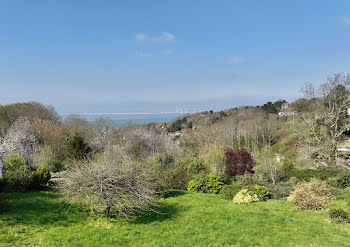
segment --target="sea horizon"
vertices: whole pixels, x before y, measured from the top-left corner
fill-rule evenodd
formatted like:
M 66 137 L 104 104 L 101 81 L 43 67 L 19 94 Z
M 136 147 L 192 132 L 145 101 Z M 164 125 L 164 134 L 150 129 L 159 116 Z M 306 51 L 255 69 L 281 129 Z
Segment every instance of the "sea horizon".
M 167 123 L 178 117 L 190 113 L 186 112 L 84 112 L 82 113 L 60 113 L 59 115 L 64 119 L 68 117 L 73 115 L 77 115 L 84 118 L 90 122 L 102 117 L 108 118 L 115 122 L 118 125 L 138 124 L 143 125 L 141 124 L 158 123 Z

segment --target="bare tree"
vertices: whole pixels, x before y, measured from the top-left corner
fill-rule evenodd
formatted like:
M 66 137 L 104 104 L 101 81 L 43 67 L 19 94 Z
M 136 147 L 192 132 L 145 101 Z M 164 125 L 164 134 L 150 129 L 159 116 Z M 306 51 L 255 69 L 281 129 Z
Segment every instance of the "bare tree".
M 303 117 L 305 123 L 309 128 L 309 132 L 307 136 L 310 144 L 312 143 L 321 145 L 325 144 L 329 146 L 328 161 L 333 162 L 337 155 L 337 147 L 339 142 L 344 138 L 343 134 L 350 129 L 350 119 L 349 115 L 350 103 L 350 93 L 349 89 L 350 83 L 350 75 L 336 74 L 331 77 L 327 78 L 327 82 L 316 88 L 311 84 L 306 84 L 303 91 L 306 96 L 313 100 L 315 106 L 312 111 L 305 115 Z
M 72 202 L 84 201 L 89 205 L 92 211 L 105 211 L 105 216 L 109 215 L 112 210 L 123 216 L 127 217 L 131 216 L 136 212 L 141 212 L 151 210 L 156 194 L 153 181 L 147 170 L 134 167 L 126 155 L 119 146 L 109 146 L 98 161 L 85 161 L 69 171 L 61 188 L 62 193 Z
M 144 126 L 136 126 L 125 130 L 125 147 L 128 153 L 132 155 L 134 159 L 141 161 L 146 161 L 152 158 L 155 154 L 165 155 L 169 155 L 177 157 L 179 152 L 178 148 L 173 142 L 171 138 L 165 134 L 153 129 L 149 129 Z

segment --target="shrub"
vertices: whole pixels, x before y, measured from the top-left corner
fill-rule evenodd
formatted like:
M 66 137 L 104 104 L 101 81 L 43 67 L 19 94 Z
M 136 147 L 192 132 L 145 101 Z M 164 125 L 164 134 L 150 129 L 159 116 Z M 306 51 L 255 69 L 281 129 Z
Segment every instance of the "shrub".
M 191 158 L 183 158 L 176 161 L 175 166 L 177 168 L 181 168 L 185 170 L 186 170 L 187 173 L 191 175 L 196 175 L 200 173 L 200 172 L 204 172 L 206 169 L 204 163 L 204 161 L 198 158 L 194 157 L 189 157 Z
M 21 190 L 26 189 L 30 181 L 30 173 L 29 169 L 24 160 L 20 155 L 15 153 L 10 156 L 9 157 L 4 163 L 3 170 L 3 174 L 2 179 L 4 184 L 6 188 L 6 190 Z
M 162 173 L 166 179 L 168 187 L 168 188 L 172 189 L 176 189 L 185 190 L 187 187 L 188 183 L 190 179 L 186 171 L 181 168 L 174 168 L 176 169 L 168 170 L 167 170 L 163 172 Z
M 297 184 L 298 180 L 294 178 L 290 178 L 289 181 L 277 183 L 273 185 L 269 185 L 268 188 L 270 193 L 270 197 L 273 199 L 279 199 L 288 197 L 291 193 L 295 185 Z
M 1 197 L 0 198 L 0 213 L 2 213 L 5 209 L 6 204 L 4 199 Z
M 259 196 L 257 194 L 250 190 L 246 189 L 241 189 L 243 190 L 239 191 L 233 199 L 233 203 L 234 202 L 238 204 L 245 204 L 253 202 L 258 202 L 259 200 Z
M 214 145 L 208 148 L 203 156 L 203 157 L 205 160 L 206 167 L 208 167 L 210 171 L 211 172 L 216 174 L 221 177 L 224 177 L 225 175 L 225 156 L 222 148 L 218 146 L 214 146 Z
M 250 174 L 246 173 L 242 176 L 236 176 L 234 179 L 235 183 L 238 183 L 245 186 L 253 186 L 257 184 L 259 184 L 259 180 L 257 176 Z
M 115 212 L 126 217 L 132 216 L 138 213 L 152 210 L 153 202 L 157 195 L 154 187 L 154 179 L 148 170 L 139 167 L 135 167 L 121 148 L 116 146 L 110 146 L 103 154 L 101 158 L 96 161 L 82 161 L 80 165 L 72 168 L 69 170 L 61 187 L 63 194 L 71 202 L 78 202 L 88 204 L 92 210 L 101 211 L 105 211 L 105 216 L 109 216 L 111 211 Z
M 174 159 L 171 155 L 167 154 L 168 155 L 155 155 L 149 163 L 156 167 L 162 169 L 166 169 L 171 167 L 174 163 Z
M 52 171 L 56 173 L 57 172 L 62 172 L 60 171 L 64 170 L 65 166 L 63 162 L 58 159 L 53 159 L 51 162 L 52 167 Z
M 205 177 L 207 178 L 206 185 L 206 189 L 207 193 L 211 193 L 218 194 L 222 188 L 223 183 L 221 178 L 218 176 L 214 174 L 211 173 Z
M 252 191 L 256 193 L 258 196 L 260 200 L 265 200 L 270 198 L 270 194 L 266 186 L 262 186 L 256 185 L 258 186 L 253 187 Z
M 336 184 L 338 188 L 345 188 L 350 187 L 350 174 L 344 174 L 342 175 L 336 180 Z
M 181 126 L 186 123 L 187 123 L 187 118 L 185 117 L 181 119 L 179 119 L 177 120 L 172 123 L 167 129 L 168 132 L 172 132 L 181 131 L 183 127 Z
M 328 216 L 331 221 L 339 223 L 350 223 L 350 217 L 348 213 L 342 209 L 330 209 L 328 213 Z
M 42 186 L 47 184 L 51 177 L 50 172 L 47 166 L 45 164 L 38 168 L 37 168 L 35 172 L 33 172 L 31 180 L 31 187 L 35 189 L 39 188 Z
M 326 185 L 326 183 L 315 179 L 313 179 L 309 182 L 304 182 L 297 185 L 295 189 L 287 199 L 289 201 L 295 205 L 295 206 L 301 210 L 314 210 L 323 209 L 332 199 L 330 192 Z
M 298 170 L 300 169 L 291 168 L 290 169 L 287 174 L 288 178 L 294 177 L 300 180 L 305 181 L 309 181 L 313 178 L 315 178 L 319 180 L 329 180 L 336 177 L 344 175 L 344 171 L 324 168 L 314 170 L 306 169 Z
M 221 179 L 221 178 L 216 175 L 211 173 L 211 174 L 203 176 L 200 176 L 195 179 L 190 180 L 188 186 L 188 191 L 195 192 L 199 192 L 211 194 L 211 193 L 218 194 L 220 191 L 222 187 L 223 183 Z
M 84 137 L 77 133 L 75 133 L 69 140 L 66 147 L 66 155 L 69 159 L 74 160 L 81 160 L 87 158 L 88 154 L 92 151 L 90 147 L 86 141 L 85 141 Z
M 232 184 L 230 185 L 224 185 L 220 191 L 220 194 L 226 199 L 231 200 L 235 197 L 237 193 L 243 189 L 243 186 L 239 184 Z
M 226 168 L 226 172 L 229 177 L 230 177 L 238 175 L 243 175 L 246 173 L 254 174 L 253 168 L 255 164 L 255 162 L 251 154 L 244 149 L 236 150 L 236 151 L 232 149 L 228 148 L 225 151 Z

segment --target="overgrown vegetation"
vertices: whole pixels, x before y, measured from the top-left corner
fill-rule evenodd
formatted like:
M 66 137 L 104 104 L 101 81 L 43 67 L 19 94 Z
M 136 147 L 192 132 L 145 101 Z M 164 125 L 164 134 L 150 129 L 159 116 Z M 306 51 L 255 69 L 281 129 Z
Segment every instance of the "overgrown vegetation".
M 52 108 L 36 103 L 18 104 L 0 107 L 0 127 L 1 131 L 0 156 L 3 166 L 0 181 L 0 209 L 11 208 L 11 201 L 2 199 L 5 191 L 9 199 L 18 192 L 36 190 L 48 190 L 48 184 L 55 185 L 54 189 L 59 189 L 61 199 L 69 206 L 84 209 L 89 208 L 90 212 L 101 213 L 109 217 L 102 222 L 112 221 L 120 215 L 137 220 L 164 216 L 155 216 L 163 206 L 161 202 L 175 200 L 160 198 L 169 196 L 170 189 L 185 190 L 186 197 L 201 198 L 215 198 L 212 208 L 220 203 L 242 209 L 251 205 L 234 205 L 254 203 L 258 207 L 263 207 L 264 203 L 284 207 L 294 206 L 299 210 L 318 210 L 315 215 L 328 215 L 329 222 L 345 223 L 349 222 L 350 197 L 347 191 L 350 186 L 350 155 L 339 147 L 350 145 L 350 90 L 350 76 L 337 74 L 327 79 L 326 83 L 316 88 L 308 83 L 303 90 L 306 96 L 289 104 L 283 100 L 267 103 L 262 106 L 234 108 L 219 112 L 209 111 L 183 116 L 167 124 L 134 125 L 118 127 L 111 120 L 103 118 L 90 122 L 78 116 L 71 116 L 62 120 Z M 200 220 L 201 214 L 195 219 Z

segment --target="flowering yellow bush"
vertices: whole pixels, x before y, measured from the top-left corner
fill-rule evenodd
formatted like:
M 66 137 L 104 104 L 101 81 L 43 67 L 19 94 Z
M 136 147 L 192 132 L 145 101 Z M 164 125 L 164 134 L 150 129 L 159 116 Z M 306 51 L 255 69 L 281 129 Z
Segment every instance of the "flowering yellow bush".
M 237 193 L 235 197 L 233 198 L 233 202 L 237 203 L 238 204 L 245 204 L 253 202 L 258 202 L 259 200 L 259 199 L 258 195 L 253 192 L 248 190 L 249 189 L 242 189 L 241 191 Z

